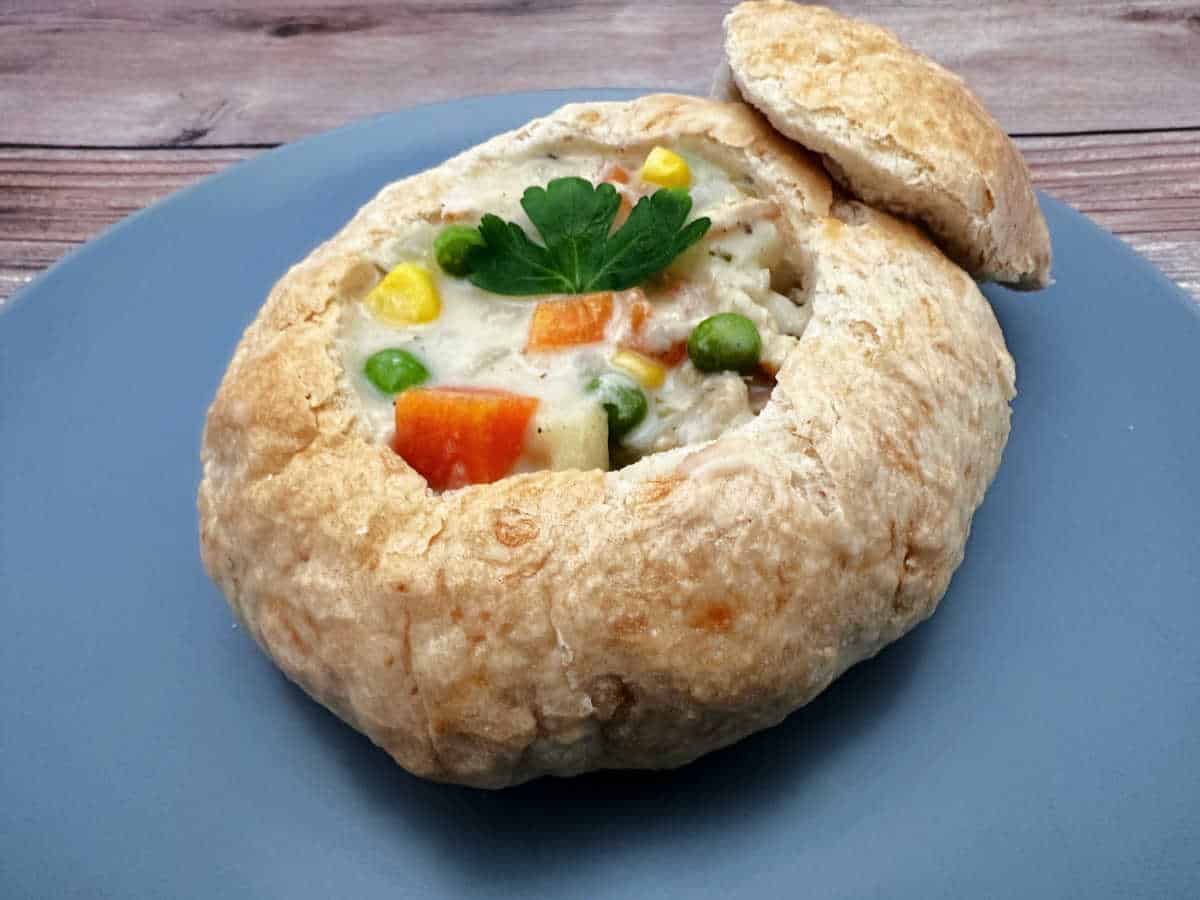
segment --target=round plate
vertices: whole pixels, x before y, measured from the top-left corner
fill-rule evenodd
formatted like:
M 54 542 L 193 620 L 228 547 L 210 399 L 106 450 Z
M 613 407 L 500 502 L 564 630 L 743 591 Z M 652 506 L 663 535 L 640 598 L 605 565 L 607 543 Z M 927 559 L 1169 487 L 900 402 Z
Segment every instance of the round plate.
M 584 897 L 932 897 L 1197 896 L 1200 873 L 1200 317 L 1191 301 L 1127 248 L 1061 204 L 1042 198 L 1056 246 L 1055 287 L 1032 297 L 988 288 L 1017 364 L 1020 390 L 1003 466 L 977 517 L 965 560 L 939 613 L 904 640 L 853 670 L 784 724 L 673 773 L 607 773 L 490 793 L 420 782 L 286 681 L 240 630 L 198 561 L 195 503 L 202 418 L 236 342 L 275 280 L 384 185 L 570 100 L 631 97 L 626 91 L 571 91 L 473 99 L 402 111 L 266 153 L 140 213 L 73 254 L 21 293 L 0 320 L 0 895 L 19 896 L 457 897 L 464 895 Z

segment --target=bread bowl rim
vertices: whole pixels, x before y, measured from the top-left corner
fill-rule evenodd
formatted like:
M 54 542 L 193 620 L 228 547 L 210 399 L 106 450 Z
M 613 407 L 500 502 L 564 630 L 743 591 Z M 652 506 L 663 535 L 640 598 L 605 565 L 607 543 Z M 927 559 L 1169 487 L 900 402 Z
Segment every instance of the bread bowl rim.
M 906 551 L 887 595 L 907 598 L 901 614 L 864 636 L 861 621 L 824 622 L 836 635 L 792 659 L 789 678 L 762 672 L 761 660 L 723 630 L 680 624 L 681 633 L 699 632 L 695 646 L 725 653 L 715 676 L 665 641 L 638 649 L 639 635 L 607 636 L 617 673 L 587 670 L 592 679 L 610 675 L 638 695 L 626 704 L 626 721 L 600 717 L 604 689 L 581 677 L 584 647 L 561 632 L 591 626 L 565 612 L 514 616 L 540 654 L 570 652 L 576 659 L 534 672 L 533 692 L 490 718 L 468 696 L 458 711 L 422 690 L 406 712 L 373 691 L 422 685 L 446 695 L 436 654 L 415 660 L 412 640 L 455 625 L 453 598 L 462 594 L 446 564 L 465 562 L 447 543 L 504 557 L 483 560 L 486 578 L 546 579 L 562 588 L 569 605 L 571 589 L 538 553 L 572 534 L 582 510 L 597 514 L 613 533 L 574 534 L 575 574 L 590 577 L 596 549 L 631 537 L 620 521 L 648 514 L 670 522 L 728 514 L 735 528 L 746 496 L 718 511 L 731 483 L 762 494 L 779 514 L 812 506 L 812 497 L 775 495 L 811 466 L 806 450 L 820 452 L 821 436 L 798 429 L 790 368 L 779 372 L 783 392 L 753 425 L 709 444 L 652 456 L 618 473 L 536 473 L 431 498 L 413 472 L 385 449 L 355 438 L 336 369 L 327 352 L 332 326 L 328 310 L 359 289 L 362 276 L 348 236 L 372 231 L 371 203 L 342 232 L 284 277 L 239 346 L 206 425 L 200 502 L 204 561 L 253 635 L 291 677 L 419 774 L 486 786 L 509 784 L 548 771 L 563 775 L 599 765 L 675 765 L 773 722 L 812 696 L 849 664 L 868 656 L 931 612 L 960 557 L 967 524 L 995 467 L 1006 430 L 1012 370 L 993 316 L 975 286 L 912 228 L 857 207 L 858 224 L 837 218 L 825 178 L 806 155 L 777 136 L 752 111 L 685 97 L 651 96 L 624 104 L 578 104 L 487 143 L 445 164 L 456 173 L 475 162 L 539 140 L 658 141 L 673 134 L 709 139 L 721 153 L 753 161 L 758 177 L 804 187 L 804 228 L 820 241 L 843 229 L 870 229 L 881 246 L 915 255 L 947 292 L 937 300 L 949 314 L 960 301 L 968 304 L 997 389 L 989 411 L 1000 416 L 978 453 L 980 468 L 956 496 L 962 507 L 926 572 L 905 582 Z M 280 492 L 271 486 L 295 477 L 298 459 L 336 500 L 337 521 L 319 536 L 330 546 L 305 549 L 293 513 L 310 525 L 321 521 L 291 487 Z M 659 747 L 646 715 L 693 703 L 707 733 L 679 749 Z M 833 505 L 835 522 L 820 544 L 829 558 L 852 557 L 864 539 L 850 516 Z M 387 188 L 377 201 L 419 208 L 435 178 L 428 172 Z M 813 427 L 831 410 L 821 397 L 813 400 Z M 404 608 L 380 614 L 396 593 L 406 596 Z M 324 580 L 298 578 L 305 568 L 323 567 Z M 895 565 L 872 560 L 869 581 Z M 386 648 L 376 660 L 363 647 L 374 639 Z M 339 562 L 362 553 L 361 564 L 349 571 Z M 513 612 L 518 598 L 504 596 L 497 605 Z M 587 746 L 591 756 L 569 757 L 573 745 Z M 440 562 L 414 574 L 431 551 Z M 798 459 L 782 461 L 775 439 Z M 362 662 L 343 658 L 348 647 L 364 655 Z M 687 724 L 669 723 L 663 734 L 674 735 Z M 341 578 L 335 591 L 327 590 L 331 572 Z M 344 468 L 334 479 L 326 469 L 335 462 Z M 715 585 L 731 573 L 707 572 Z M 493 683 L 480 696 L 498 700 Z M 263 547 L 253 560 L 233 558 Z M 403 535 L 386 526 L 402 519 Z M 565 736 L 583 729 L 575 744 Z

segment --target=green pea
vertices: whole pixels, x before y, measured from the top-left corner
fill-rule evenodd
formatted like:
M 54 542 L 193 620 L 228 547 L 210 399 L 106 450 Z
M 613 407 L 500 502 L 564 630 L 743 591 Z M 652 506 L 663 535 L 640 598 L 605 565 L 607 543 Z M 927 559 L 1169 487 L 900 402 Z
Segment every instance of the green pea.
M 762 343 L 757 329 L 751 320 L 737 313 L 721 313 L 705 319 L 694 328 L 689 337 L 687 347 L 689 357 L 697 369 L 704 372 L 733 371 L 745 374 L 752 372 L 757 366 L 761 355 Z
M 477 228 L 461 225 L 449 225 L 438 234 L 434 241 L 434 250 L 437 263 L 444 271 L 453 276 L 461 277 L 470 273 L 470 253 L 473 248 L 484 246 L 484 241 Z
M 586 389 L 597 394 L 607 415 L 609 428 L 609 437 L 611 441 L 618 441 L 640 424 L 647 414 L 648 406 L 646 397 L 642 390 L 627 379 L 614 373 L 608 373 L 592 378 Z
M 425 382 L 429 377 L 429 372 L 417 357 L 408 351 L 392 348 L 377 352 L 366 360 L 363 371 L 370 382 L 383 393 L 393 395 Z

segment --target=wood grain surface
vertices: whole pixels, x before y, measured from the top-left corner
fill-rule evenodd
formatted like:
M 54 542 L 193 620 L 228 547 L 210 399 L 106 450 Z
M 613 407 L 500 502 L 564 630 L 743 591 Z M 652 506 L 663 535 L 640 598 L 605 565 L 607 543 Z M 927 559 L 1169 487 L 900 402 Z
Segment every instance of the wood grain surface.
M 181 146 L 285 142 L 357 118 L 422 102 L 478 93 L 564 87 L 631 86 L 705 93 L 719 52 L 720 22 L 728 0 L 660 0 L 656 3 L 603 0 L 456 0 L 452 2 L 344 3 L 313 2 L 151 3 L 140 0 L 61 2 L 6 0 L 0 48 L 0 143 L 90 146 Z M 1009 132 L 1024 134 L 1200 126 L 1200 6 L 1173 2 L 995 3 L 899 1 L 834 4 L 895 29 L 902 37 L 965 76 Z
M 0 303 L 35 273 L 113 221 L 194 180 L 264 148 L 368 115 L 422 102 L 472 94 L 571 86 L 647 86 L 704 93 L 717 55 L 726 0 L 662 0 L 655 4 L 595 0 L 455 0 L 451 2 L 335 3 L 295 0 L 279 3 L 0 0 Z M 1025 150 L 1039 186 L 1080 209 L 1127 240 L 1200 299 L 1200 5 L 1182 2 L 974 3 L 963 0 L 900 0 L 833 4 L 886 25 L 966 78 Z

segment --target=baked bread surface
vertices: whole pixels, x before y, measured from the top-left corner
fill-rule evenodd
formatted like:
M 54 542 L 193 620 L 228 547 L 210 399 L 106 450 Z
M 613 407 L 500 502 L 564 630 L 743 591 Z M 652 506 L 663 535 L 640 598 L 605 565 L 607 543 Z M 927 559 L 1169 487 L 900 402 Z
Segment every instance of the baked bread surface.
M 828 170 L 849 190 L 868 204 L 923 223 L 952 258 L 980 280 L 994 280 L 1024 289 L 1044 288 L 1050 281 L 1051 252 L 1049 234 L 1034 194 L 1028 168 L 1010 139 L 958 76 L 904 45 L 892 32 L 875 25 L 846 17 L 823 7 L 801 5 L 782 0 L 749 0 L 736 6 L 725 19 L 725 57 L 714 84 L 714 94 L 730 98 L 736 94 L 763 112 L 780 132 L 825 157 Z
M 998 466 L 1008 431 L 1015 372 L 994 315 L 972 280 L 909 225 L 856 203 L 837 203 L 820 165 L 744 106 L 662 94 L 624 103 L 573 104 L 382 191 L 342 231 L 281 278 L 243 338 L 211 407 L 203 438 L 199 511 L 203 560 L 245 627 L 288 676 L 419 776 L 498 788 L 545 774 L 569 775 L 600 767 L 674 767 L 781 720 L 854 663 L 870 656 L 933 612 L 962 556 L 971 518 Z M 448 193 L 520 155 L 673 144 L 695 147 L 780 204 L 780 224 L 799 257 L 812 316 L 761 415 L 715 440 L 654 455 L 618 471 L 537 472 L 439 494 L 367 429 L 336 350 L 340 314 L 375 282 L 372 251 L 413 225 L 440 221 Z

